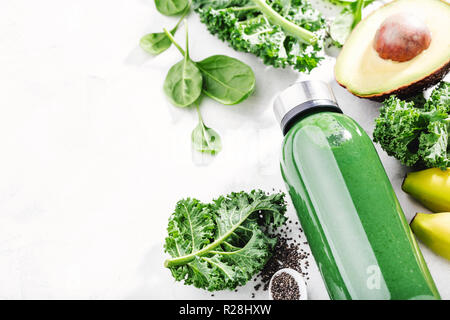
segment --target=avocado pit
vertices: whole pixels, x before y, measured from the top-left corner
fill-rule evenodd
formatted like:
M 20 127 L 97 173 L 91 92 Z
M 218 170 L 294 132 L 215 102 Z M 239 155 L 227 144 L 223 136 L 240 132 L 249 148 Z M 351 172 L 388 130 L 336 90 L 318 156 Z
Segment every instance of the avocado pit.
M 431 42 L 431 33 L 426 24 L 421 19 L 414 15 L 409 13 L 397 13 L 385 19 L 378 29 L 374 39 L 374 48 L 382 59 L 387 59 L 399 62 L 404 62 L 412 59 L 428 48 Z

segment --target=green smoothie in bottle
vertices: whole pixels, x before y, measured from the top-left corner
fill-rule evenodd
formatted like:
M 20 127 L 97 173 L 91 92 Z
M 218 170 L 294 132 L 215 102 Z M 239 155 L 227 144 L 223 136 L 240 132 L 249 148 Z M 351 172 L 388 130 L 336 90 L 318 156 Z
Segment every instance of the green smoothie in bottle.
M 297 83 L 282 92 L 275 100 L 274 109 L 285 136 L 282 149 L 281 170 L 290 195 L 331 299 L 441 299 L 438 292 L 381 162 L 370 138 L 354 120 L 342 114 L 328 85 L 318 81 L 306 81 Z

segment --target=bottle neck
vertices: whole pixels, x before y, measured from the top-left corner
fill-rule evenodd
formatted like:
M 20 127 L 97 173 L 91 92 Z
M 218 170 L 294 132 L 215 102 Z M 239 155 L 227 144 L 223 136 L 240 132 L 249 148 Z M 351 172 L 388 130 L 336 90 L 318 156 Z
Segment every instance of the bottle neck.
M 312 114 L 320 112 L 330 112 L 343 113 L 335 101 L 330 100 L 326 99 L 321 99 L 319 100 L 312 100 L 304 102 L 293 108 L 288 111 L 283 117 L 281 121 L 281 128 L 284 136 L 285 136 L 292 126 L 306 117 Z

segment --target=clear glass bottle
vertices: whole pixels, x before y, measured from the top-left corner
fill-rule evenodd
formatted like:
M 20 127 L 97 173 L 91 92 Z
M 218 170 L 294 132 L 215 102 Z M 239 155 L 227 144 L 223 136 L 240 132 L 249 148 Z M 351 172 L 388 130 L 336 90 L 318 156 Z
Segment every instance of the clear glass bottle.
M 440 299 L 440 297 L 382 164 L 370 138 L 354 120 L 342 113 L 328 84 L 318 81 L 298 82 L 284 91 L 274 101 L 274 110 L 285 136 L 282 148 L 281 171 L 301 223 L 331 299 Z

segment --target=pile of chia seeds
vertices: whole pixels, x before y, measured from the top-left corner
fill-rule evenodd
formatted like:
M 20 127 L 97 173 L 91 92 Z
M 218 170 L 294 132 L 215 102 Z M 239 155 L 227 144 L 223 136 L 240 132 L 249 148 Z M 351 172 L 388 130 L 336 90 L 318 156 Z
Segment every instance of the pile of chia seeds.
M 273 279 L 271 283 L 271 287 L 270 289 L 272 296 L 274 300 L 299 300 L 300 298 L 299 287 L 295 279 L 289 274 L 285 272 L 280 272 L 282 273 L 276 275 Z
M 277 244 L 271 257 L 261 272 L 256 276 L 255 280 L 254 290 L 257 291 L 261 289 L 265 291 L 269 290 L 269 284 L 272 277 L 278 270 L 285 268 L 290 268 L 296 270 L 304 277 L 306 281 L 309 280 L 308 274 L 310 253 L 303 249 L 302 244 L 306 250 L 307 241 L 302 239 L 303 235 L 303 231 L 297 221 L 288 220 L 286 224 L 275 233 L 275 235 L 278 239 Z M 295 231 L 296 236 L 292 236 Z M 254 293 L 252 293 L 252 297 L 254 297 Z

